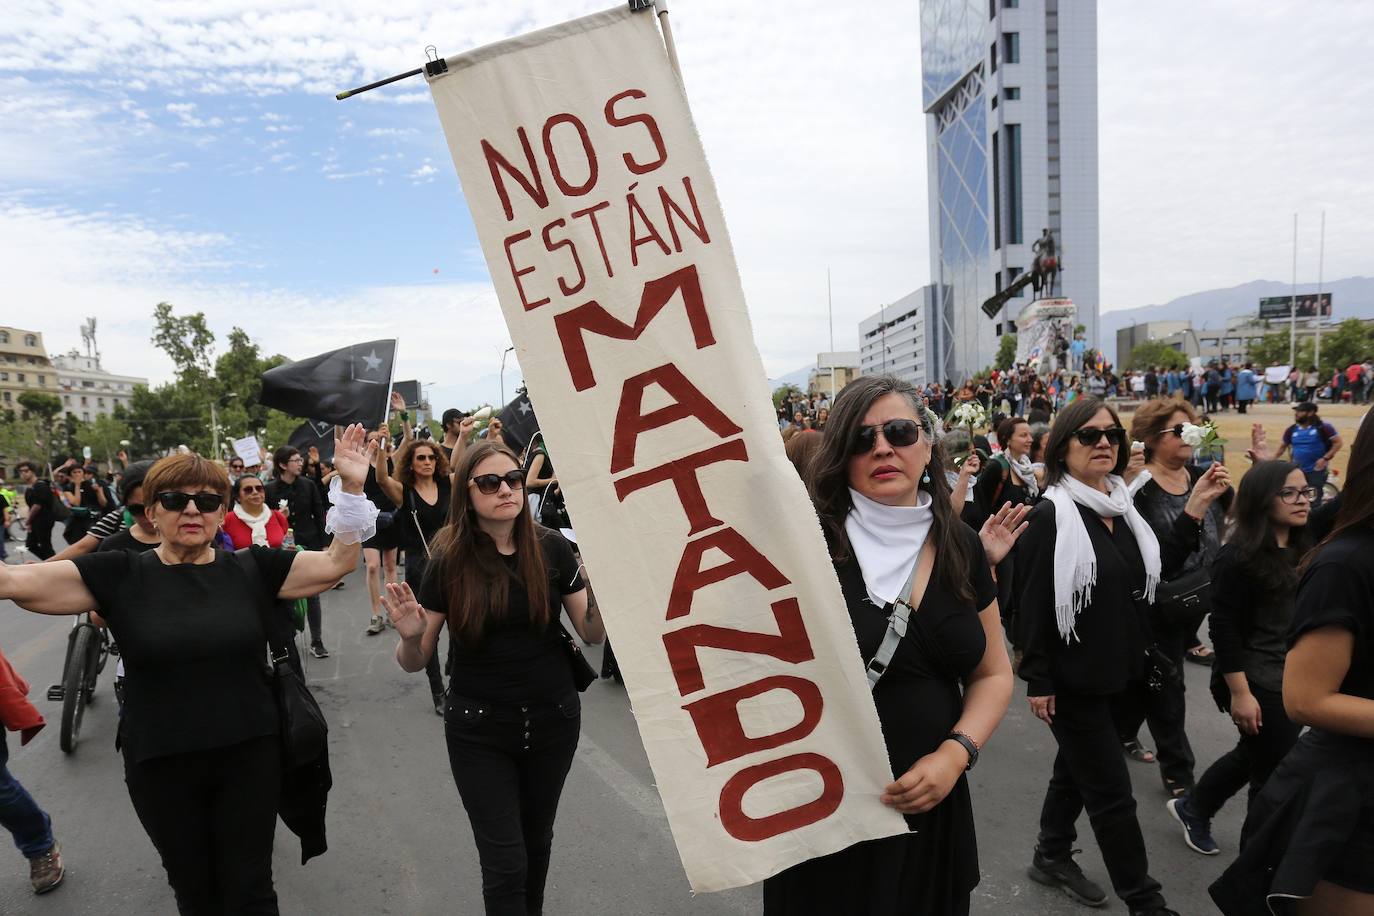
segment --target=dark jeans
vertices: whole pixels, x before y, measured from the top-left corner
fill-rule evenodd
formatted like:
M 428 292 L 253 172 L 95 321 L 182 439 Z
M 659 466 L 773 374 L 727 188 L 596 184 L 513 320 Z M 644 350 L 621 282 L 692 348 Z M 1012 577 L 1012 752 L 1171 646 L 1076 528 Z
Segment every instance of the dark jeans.
M 1213 818 L 1227 800 L 1248 784 L 1248 799 L 1253 799 L 1282 759 L 1297 741 L 1302 727 L 1295 724 L 1286 716 L 1281 693 L 1251 684 L 1251 691 L 1261 706 L 1261 727 L 1258 734 L 1253 736 L 1242 733 L 1236 746 L 1213 763 L 1199 779 L 1191 797 L 1191 806 L 1194 812 L 1208 819 Z
M 306 598 L 306 614 L 312 645 L 322 644 L 322 613 L 320 597 L 317 595 Z
M 56 554 L 51 542 L 53 524 L 49 523 L 45 527 L 41 525 L 36 528 L 29 528 L 26 537 L 26 549 L 40 560 L 47 560 Z
M 1322 505 L 1324 498 L 1324 488 L 1328 478 L 1329 470 L 1314 471 L 1304 471 L 1305 477 L 1308 485 L 1316 489 L 1316 495 L 1312 501 L 1310 506 L 1314 509 Z
M 1051 727 L 1059 748 L 1043 804 L 1038 842 L 1040 854 L 1054 860 L 1068 856 L 1077 837 L 1075 822 L 1085 808 L 1115 891 L 1132 908 L 1163 907 L 1165 903 L 1159 884 L 1149 875 L 1146 849 L 1138 821 L 1128 769 L 1112 719 L 1109 697 L 1058 693 L 1056 697 L 1056 710 Z
M 254 739 L 232 746 L 150 759 L 136 764 L 125 758 L 126 783 L 138 818 L 159 853 L 180 914 L 275 914 L 279 912 L 272 879 L 272 850 L 281 784 L 281 740 L 275 735 Z
M 1156 752 L 1161 776 L 1166 788 L 1191 788 L 1194 783 L 1195 758 L 1185 730 L 1186 720 L 1185 682 L 1183 678 L 1184 650 L 1198 643 L 1195 625 L 1163 622 L 1157 619 L 1152 623 L 1157 645 L 1176 667 L 1178 676 L 1169 680 L 1159 692 L 1150 691 L 1143 680 L 1134 681 L 1121 693 L 1114 695 L 1111 702 L 1112 716 L 1121 742 L 1136 739 L 1141 725 L 1148 721 Z
M 50 850 L 54 844 L 49 818 L 7 768 L 8 751 L 4 728 L 0 726 L 0 822 L 12 835 L 19 851 L 27 858 L 34 858 Z
M 534 916 L 541 915 L 558 802 L 575 753 L 580 730 L 580 702 L 575 692 L 562 702 L 502 707 L 452 695 L 447 700 L 445 730 L 453 777 L 472 827 L 482 870 L 483 897 L 487 916 Z
M 428 563 L 428 559 L 423 552 L 407 549 L 405 558 L 404 581 L 418 597 Z M 443 696 L 445 689 L 439 661 L 440 648 L 437 644 L 425 667 L 432 694 L 436 701 Z

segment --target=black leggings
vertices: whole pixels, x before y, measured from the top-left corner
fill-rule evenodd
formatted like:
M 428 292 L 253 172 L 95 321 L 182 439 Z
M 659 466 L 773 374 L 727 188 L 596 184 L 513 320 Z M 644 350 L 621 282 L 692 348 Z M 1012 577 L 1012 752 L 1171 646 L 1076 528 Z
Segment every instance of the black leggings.
M 527 706 L 499 706 L 452 695 L 447 700 L 445 731 L 453 776 L 473 831 L 481 867 L 486 916 L 536 916 L 541 915 L 558 802 L 574 756 L 580 732 L 580 702 L 575 692 L 560 703 L 532 703 Z
M 428 562 L 423 550 L 414 550 L 406 548 L 404 580 L 418 598 Z M 437 644 L 424 669 L 430 685 L 432 695 L 436 702 L 443 696 L 445 689 L 439 661 L 440 648 Z
M 260 737 L 236 745 L 155 758 L 134 764 L 125 756 L 126 785 L 139 820 L 159 853 L 180 914 L 275 914 L 279 913 L 272 878 L 272 852 L 281 781 L 281 749 L 279 736 Z
M 1250 689 L 1261 707 L 1261 727 L 1257 735 L 1241 734 L 1237 745 L 1212 764 L 1198 780 L 1191 798 L 1191 806 L 1194 812 L 1208 819 L 1212 818 L 1228 799 L 1248 784 L 1248 798 L 1253 799 L 1280 762 L 1297 741 L 1302 728 L 1287 717 L 1280 693 L 1251 684 Z

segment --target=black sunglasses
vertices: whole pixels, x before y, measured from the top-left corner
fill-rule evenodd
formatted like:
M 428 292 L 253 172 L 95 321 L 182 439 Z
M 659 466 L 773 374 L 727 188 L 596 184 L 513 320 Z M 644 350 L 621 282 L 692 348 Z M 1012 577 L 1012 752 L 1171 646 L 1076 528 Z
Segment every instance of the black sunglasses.
M 157 494 L 157 498 L 160 505 L 168 511 L 179 512 L 184 510 L 193 499 L 198 510 L 203 513 L 209 513 L 218 510 L 224 501 L 219 493 L 202 492 L 193 494 L 177 491 L 168 491 Z
M 1117 426 L 1102 428 L 1085 427 L 1074 431 L 1072 435 L 1083 447 L 1093 447 L 1100 443 L 1104 436 L 1113 445 L 1119 447 L 1124 444 L 1126 431 L 1123 427 Z
M 522 469 L 514 469 L 502 475 L 494 474 L 483 474 L 471 478 L 470 483 L 475 484 L 482 494 L 491 495 L 496 493 L 503 482 L 512 490 L 524 489 L 525 473 Z
M 1181 438 L 1183 434 L 1184 425 L 1183 422 L 1161 430 L 1161 435 L 1171 433 L 1175 436 Z
M 901 447 L 913 445 L 920 439 L 921 427 L 916 421 L 908 419 L 894 419 L 881 424 L 860 427 L 855 436 L 852 451 L 855 455 L 869 453 L 876 445 L 877 432 L 880 428 L 884 438 L 891 447 Z
M 265 487 L 261 485 L 247 485 L 240 487 L 240 494 L 261 492 L 265 492 Z
M 145 506 L 140 503 L 126 503 L 125 509 L 134 517 L 144 514 Z

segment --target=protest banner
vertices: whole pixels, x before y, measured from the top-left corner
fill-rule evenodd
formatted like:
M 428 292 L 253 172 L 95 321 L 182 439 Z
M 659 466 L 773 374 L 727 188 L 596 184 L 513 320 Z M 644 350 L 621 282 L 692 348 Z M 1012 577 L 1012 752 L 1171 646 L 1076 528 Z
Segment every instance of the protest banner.
M 447 59 L 446 74 L 429 77 L 434 100 L 597 595 L 691 887 L 705 892 L 753 883 L 800 861 L 906 830 L 901 816 L 878 801 L 891 772 L 863 665 L 818 522 L 799 478 L 785 458 L 719 200 L 682 86 L 671 69 L 653 17 L 621 7 Z
M 232 440 L 233 449 L 236 455 L 243 463 L 245 467 L 262 464 L 262 451 L 261 446 L 256 436 L 251 435 Z

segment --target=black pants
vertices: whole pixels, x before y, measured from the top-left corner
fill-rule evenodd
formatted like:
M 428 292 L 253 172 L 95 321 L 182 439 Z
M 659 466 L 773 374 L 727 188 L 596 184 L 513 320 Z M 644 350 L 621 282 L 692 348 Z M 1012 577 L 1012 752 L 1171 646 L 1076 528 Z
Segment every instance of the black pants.
M 1148 873 L 1148 860 L 1133 798 L 1130 778 L 1112 718 L 1108 697 L 1058 693 L 1056 697 L 1056 710 L 1051 727 L 1059 748 L 1043 804 L 1038 842 L 1040 854 L 1052 859 L 1067 857 L 1077 836 L 1075 822 L 1085 808 L 1115 891 L 1132 908 L 1164 907 L 1160 886 Z
M 1287 717 L 1281 693 L 1251 684 L 1251 692 L 1259 702 L 1261 710 L 1261 727 L 1257 735 L 1241 734 L 1237 745 L 1212 764 L 1198 781 L 1191 798 L 1191 806 L 1194 812 L 1208 819 L 1213 818 L 1227 800 L 1248 784 L 1248 799 L 1253 799 L 1282 759 L 1297 741 L 1302 728 Z
M 272 852 L 281 781 L 280 738 L 267 736 L 228 747 L 186 753 L 133 763 L 125 756 L 125 775 L 130 797 L 142 825 L 158 851 L 181 914 L 275 914 L 279 913 L 272 878 Z
M 1243 414 L 1247 413 L 1247 408 L 1254 403 L 1253 399 L 1238 400 L 1238 407 L 1239 413 Z
M 1112 715 L 1120 741 L 1136 740 L 1141 724 L 1148 722 L 1154 741 L 1161 777 L 1167 789 L 1191 789 L 1194 783 L 1195 757 L 1186 733 L 1186 712 L 1185 683 L 1183 677 L 1183 652 L 1196 642 L 1196 627 L 1190 623 L 1183 625 L 1156 620 L 1153 626 L 1157 645 L 1175 666 L 1177 676 L 1165 683 L 1161 691 L 1151 692 L 1143 680 L 1133 682 L 1121 693 L 1114 695 L 1111 702 Z
M 564 702 L 501 707 L 452 695 L 447 700 L 445 730 L 453 777 L 471 824 L 480 860 L 486 916 L 534 916 L 541 915 L 558 801 L 576 749 L 580 730 L 580 703 L 575 692 Z
M 424 577 L 428 560 L 422 550 L 418 551 L 407 548 L 405 558 L 404 581 L 418 597 Z M 426 665 L 425 670 L 430 686 L 432 695 L 436 702 L 443 696 L 445 689 L 439 661 L 439 647 L 437 644 Z
M 47 525 L 29 529 L 26 536 L 26 550 L 41 560 L 47 560 L 56 554 L 51 542 L 52 530 L 52 523 Z

